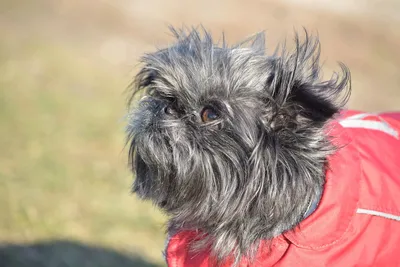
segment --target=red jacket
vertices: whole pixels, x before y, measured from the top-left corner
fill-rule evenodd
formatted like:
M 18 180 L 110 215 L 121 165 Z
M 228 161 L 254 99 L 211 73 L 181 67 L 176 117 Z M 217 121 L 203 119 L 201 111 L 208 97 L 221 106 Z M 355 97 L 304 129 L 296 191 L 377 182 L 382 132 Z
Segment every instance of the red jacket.
M 262 244 L 253 265 L 242 261 L 239 266 L 298 266 L 315 267 L 330 266 L 337 267 L 364 266 L 393 267 L 400 266 L 400 114 L 373 115 L 351 111 L 343 115 L 334 131 L 339 142 L 346 145 L 329 159 L 330 169 L 326 175 L 326 182 L 323 195 L 317 209 L 301 223 L 299 228 L 292 232 L 285 233 L 275 238 L 272 242 L 272 247 L 270 251 Z M 207 252 L 199 253 L 192 255 L 188 250 L 188 244 L 197 234 L 193 232 L 180 232 L 169 239 L 166 251 L 166 260 L 170 267 L 185 267 L 189 266 L 198 267 L 215 266 L 211 261 Z M 224 266 L 231 266 L 228 262 Z

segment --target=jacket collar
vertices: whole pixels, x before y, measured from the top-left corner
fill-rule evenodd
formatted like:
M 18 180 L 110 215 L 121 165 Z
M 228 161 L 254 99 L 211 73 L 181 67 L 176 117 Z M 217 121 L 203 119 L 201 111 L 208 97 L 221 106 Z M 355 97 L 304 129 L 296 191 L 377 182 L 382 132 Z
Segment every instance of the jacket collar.
M 299 247 L 313 249 L 320 249 L 338 243 L 347 230 L 356 212 L 359 195 L 361 175 L 361 162 L 359 154 L 345 128 L 336 123 L 331 129 L 330 135 L 335 137 L 332 142 L 340 149 L 328 159 L 329 164 L 322 196 L 318 206 L 313 213 L 300 223 L 296 229 L 283 234 L 292 244 Z

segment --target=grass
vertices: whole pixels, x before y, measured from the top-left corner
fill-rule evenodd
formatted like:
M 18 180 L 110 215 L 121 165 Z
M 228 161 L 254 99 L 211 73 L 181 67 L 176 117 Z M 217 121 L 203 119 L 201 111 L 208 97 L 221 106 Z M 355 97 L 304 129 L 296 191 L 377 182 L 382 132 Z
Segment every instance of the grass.
M 123 120 L 125 100 L 124 91 L 129 82 L 129 77 L 124 76 L 125 72 L 85 53 L 71 44 L 37 35 L 23 35 L 5 28 L 0 28 L 3 40 L 0 44 L 0 201 L 0 251 L 0 266 L 30 266 L 29 257 L 24 257 L 28 262 L 18 260 L 27 250 L 41 246 L 40 255 L 45 259 L 49 257 L 49 251 L 55 250 L 60 255 L 42 266 L 148 266 L 152 263 L 162 264 L 163 229 L 165 218 L 148 203 L 141 202 L 130 194 L 131 175 L 128 171 L 124 146 Z M 121 256 L 113 258 L 117 253 L 141 255 L 148 263 L 143 260 L 121 260 Z M 67 249 L 59 249 L 58 242 L 70 242 Z M 110 255 L 109 260 L 98 261 L 99 255 Z M 88 265 L 81 260 L 94 263 Z

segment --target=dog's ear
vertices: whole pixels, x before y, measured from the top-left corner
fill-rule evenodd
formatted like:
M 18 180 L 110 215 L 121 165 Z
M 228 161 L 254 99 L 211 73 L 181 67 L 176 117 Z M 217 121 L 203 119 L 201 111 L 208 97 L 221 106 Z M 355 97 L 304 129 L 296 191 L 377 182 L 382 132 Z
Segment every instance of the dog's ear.
M 284 110 L 290 110 L 297 116 L 316 122 L 324 123 L 336 114 L 348 100 L 350 93 L 350 73 L 347 67 L 343 64 L 339 63 L 341 68 L 341 74 L 335 72 L 330 79 L 323 81 L 321 78 L 321 67 L 319 62 L 320 52 L 320 44 L 318 38 L 310 36 L 305 30 L 305 39 L 302 43 L 296 33 L 295 42 L 296 46 L 293 53 L 288 53 L 283 45 L 279 56 L 275 53 L 271 60 L 272 71 L 267 81 L 267 88 L 271 90 L 270 93 L 278 108 Z

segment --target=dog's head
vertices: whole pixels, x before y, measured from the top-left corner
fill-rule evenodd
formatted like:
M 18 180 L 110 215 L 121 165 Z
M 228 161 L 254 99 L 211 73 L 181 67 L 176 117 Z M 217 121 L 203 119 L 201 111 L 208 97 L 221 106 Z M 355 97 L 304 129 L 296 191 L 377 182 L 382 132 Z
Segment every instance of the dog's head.
M 302 43 L 296 35 L 294 53 L 289 53 L 284 49 L 268 56 L 265 51 L 263 32 L 240 44 L 230 48 L 223 39 L 221 45 L 214 43 L 208 32 L 194 29 L 190 32 L 173 30 L 176 36 L 176 43 L 169 47 L 143 56 L 143 67 L 136 77 L 133 86 L 133 96 L 143 90 L 145 95 L 131 111 L 127 130 L 130 143 L 130 162 L 135 175 L 134 190 L 140 197 L 151 200 L 171 216 L 170 229 L 197 229 L 207 234 L 206 242 L 219 257 L 223 258 L 232 253 L 238 257 L 255 246 L 260 239 L 269 239 L 293 227 L 301 221 L 309 204 L 322 190 L 327 155 L 333 151 L 325 132 L 325 125 L 337 114 L 348 95 L 347 84 L 350 74 L 345 66 L 341 64 L 343 77 L 336 74 L 330 80 L 321 81 L 319 59 L 319 40 L 306 34 Z

